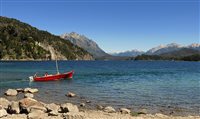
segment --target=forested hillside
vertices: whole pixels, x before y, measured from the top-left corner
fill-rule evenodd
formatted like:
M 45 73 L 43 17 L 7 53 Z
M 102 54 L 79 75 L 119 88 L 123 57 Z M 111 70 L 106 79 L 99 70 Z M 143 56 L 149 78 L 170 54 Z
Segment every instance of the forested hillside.
M 4 17 L 0 17 L 0 59 L 3 60 L 52 60 L 56 59 L 65 60 L 92 60 L 93 56 L 83 49 L 79 47 L 74 45 L 70 42 L 61 38 L 58 36 L 53 35 L 46 31 L 38 30 L 38 29 L 27 24 L 19 21 L 18 20 Z

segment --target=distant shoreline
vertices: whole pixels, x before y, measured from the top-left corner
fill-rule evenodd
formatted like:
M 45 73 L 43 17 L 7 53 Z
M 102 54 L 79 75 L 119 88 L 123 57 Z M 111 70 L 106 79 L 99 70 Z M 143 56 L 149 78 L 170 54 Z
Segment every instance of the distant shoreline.
M 59 61 L 136 61 L 134 62 L 141 61 L 150 61 L 148 62 L 155 61 L 160 61 L 175 62 L 200 62 L 200 61 L 191 61 L 177 60 L 56 60 Z M 0 60 L 0 62 L 40 62 L 53 61 L 57 61 L 55 60 Z
M 32 62 L 36 61 L 39 62 L 37 61 L 42 61 L 40 62 L 45 61 L 57 61 L 55 60 L 0 60 L 1 61 L 6 62 L 6 61 L 10 62 L 14 61 L 13 62 L 17 61 L 20 62 L 28 62 L 31 61 L 29 62 L 34 61 Z M 94 60 L 56 60 L 59 61 L 96 61 Z

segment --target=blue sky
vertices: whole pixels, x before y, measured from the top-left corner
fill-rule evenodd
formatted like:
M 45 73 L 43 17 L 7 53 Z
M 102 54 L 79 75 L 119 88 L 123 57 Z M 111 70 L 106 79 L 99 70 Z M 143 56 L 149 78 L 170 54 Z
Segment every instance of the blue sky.
M 56 35 L 74 31 L 80 34 L 82 34 L 94 40 L 101 48 L 107 52 L 116 52 L 135 49 L 143 50 L 145 51 L 160 44 L 177 43 L 184 45 L 187 45 L 193 43 L 199 43 L 199 26 L 199 10 L 200 4 L 199 0 L 0 0 L 1 16 L 5 16 L 15 18 L 21 21 L 25 22 L 42 30 L 46 30 Z

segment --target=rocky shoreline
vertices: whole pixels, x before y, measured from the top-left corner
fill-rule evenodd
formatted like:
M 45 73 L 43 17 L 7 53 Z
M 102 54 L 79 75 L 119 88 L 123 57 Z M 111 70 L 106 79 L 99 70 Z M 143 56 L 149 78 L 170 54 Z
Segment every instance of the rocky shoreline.
M 84 108 L 86 104 L 90 102 L 88 101 L 85 103 L 80 103 L 80 105 L 75 105 L 71 103 L 62 103 L 64 104 L 53 103 L 47 104 L 38 100 L 34 99 L 34 93 L 37 93 L 39 90 L 35 88 L 29 88 L 21 89 L 23 88 L 19 88 L 17 89 L 8 89 L 5 93 L 6 97 L 9 96 L 16 96 L 20 93 L 24 93 L 24 98 L 21 99 L 16 101 L 10 101 L 6 98 L 0 97 L 0 118 L 5 119 L 200 119 L 200 116 L 175 116 L 160 114 L 161 113 L 153 114 L 149 114 L 144 110 L 143 110 L 139 112 L 133 112 L 130 110 L 126 108 L 121 108 L 117 110 L 110 106 L 106 106 L 104 107 L 100 105 L 97 105 L 97 110 L 89 110 L 85 108 Z M 70 97 L 74 97 L 77 95 L 71 92 L 68 92 L 66 96 Z

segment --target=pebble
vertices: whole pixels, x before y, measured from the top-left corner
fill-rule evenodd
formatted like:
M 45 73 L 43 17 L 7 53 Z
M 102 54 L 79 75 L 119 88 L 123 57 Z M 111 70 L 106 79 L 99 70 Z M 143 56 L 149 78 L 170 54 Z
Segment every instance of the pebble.
M 81 107 L 85 107 L 85 103 L 81 103 L 80 105 Z

